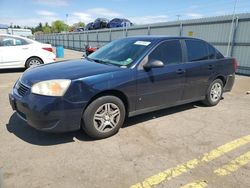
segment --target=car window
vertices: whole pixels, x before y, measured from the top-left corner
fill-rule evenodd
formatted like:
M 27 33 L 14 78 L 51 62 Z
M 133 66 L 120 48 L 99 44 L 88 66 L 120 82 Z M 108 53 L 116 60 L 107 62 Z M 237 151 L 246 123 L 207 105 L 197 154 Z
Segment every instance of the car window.
M 25 40 L 20 38 L 5 36 L 4 37 L 0 37 L 0 46 L 14 46 L 25 45 L 29 43 Z
M 216 51 L 215 51 L 214 47 L 209 44 L 207 44 L 208 48 L 208 55 L 209 59 L 215 59 L 216 55 Z
M 149 61 L 154 60 L 158 60 L 162 61 L 165 65 L 167 64 L 178 63 L 182 62 L 182 52 L 181 45 L 179 40 L 170 40 L 172 41 L 167 41 L 162 43 L 153 50 L 153 51 L 149 56 Z
M 208 50 L 207 48 L 207 44 L 205 42 L 197 40 L 186 40 L 187 53 L 188 57 L 188 62 L 200 61 L 204 60 L 208 60 L 209 58 Z
M 143 54 L 151 45 L 152 41 L 150 40 L 138 40 L 135 38 L 128 39 L 124 38 L 126 39 L 122 39 L 114 41 L 104 46 L 95 52 L 88 56 L 90 58 L 88 59 L 97 60 L 99 63 L 104 62 L 120 66 L 129 66 Z
M 216 59 L 221 59 L 225 57 L 217 50 L 216 51 Z
M 121 20 L 119 19 L 113 19 L 112 23 L 113 22 L 119 22 Z

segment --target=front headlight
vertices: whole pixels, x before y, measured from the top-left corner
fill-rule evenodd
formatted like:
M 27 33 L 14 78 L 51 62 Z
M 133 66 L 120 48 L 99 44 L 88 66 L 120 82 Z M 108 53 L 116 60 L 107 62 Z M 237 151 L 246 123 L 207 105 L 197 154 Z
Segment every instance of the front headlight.
M 56 80 L 52 80 L 42 81 L 37 83 L 32 86 L 31 91 L 34 94 L 36 94 L 48 96 L 63 96 L 66 92 L 71 82 L 71 80 L 63 79 L 60 79 Z

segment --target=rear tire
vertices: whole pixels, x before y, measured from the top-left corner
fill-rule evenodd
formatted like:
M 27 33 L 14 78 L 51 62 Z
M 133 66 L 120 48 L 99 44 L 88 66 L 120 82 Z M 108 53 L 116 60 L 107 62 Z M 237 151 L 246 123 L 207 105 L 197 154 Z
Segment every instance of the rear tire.
M 83 119 L 83 124 L 82 126 L 86 133 L 91 137 L 97 139 L 101 139 L 109 137 L 117 133 L 123 124 L 125 117 L 126 112 L 125 109 L 123 102 L 118 98 L 114 96 L 103 96 L 93 101 L 86 109 L 83 114 L 82 121 Z
M 207 92 L 206 93 L 206 97 L 204 101 L 202 101 L 205 105 L 209 106 L 213 106 L 217 105 L 220 101 L 222 97 L 223 93 L 223 84 L 222 80 L 218 79 L 217 79 L 213 81 L 208 88 Z
M 36 57 L 33 57 L 29 58 L 26 62 L 25 67 L 28 68 L 37 66 L 43 64 L 43 61 L 39 58 Z

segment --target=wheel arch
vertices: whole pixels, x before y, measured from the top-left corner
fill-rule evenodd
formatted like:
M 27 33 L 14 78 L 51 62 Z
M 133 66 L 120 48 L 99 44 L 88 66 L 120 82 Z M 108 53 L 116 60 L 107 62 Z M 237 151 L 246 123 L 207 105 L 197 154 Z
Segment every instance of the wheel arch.
M 108 90 L 102 91 L 92 97 L 87 104 L 84 110 L 85 112 L 85 110 L 89 105 L 90 104 L 95 100 L 101 97 L 106 96 L 114 96 L 118 98 L 123 102 L 126 112 L 126 116 L 128 115 L 129 111 L 129 105 L 128 98 L 122 91 L 118 90 L 115 90 L 111 89 L 113 90 Z
M 27 69 L 27 62 L 32 58 L 37 58 L 41 60 L 44 65 L 44 62 L 42 58 L 37 56 L 31 56 L 28 58 L 27 59 L 25 62 L 25 66 Z
M 225 76 L 220 75 L 218 76 L 213 80 L 219 79 L 222 80 L 223 84 L 223 88 L 226 84 L 226 80 Z

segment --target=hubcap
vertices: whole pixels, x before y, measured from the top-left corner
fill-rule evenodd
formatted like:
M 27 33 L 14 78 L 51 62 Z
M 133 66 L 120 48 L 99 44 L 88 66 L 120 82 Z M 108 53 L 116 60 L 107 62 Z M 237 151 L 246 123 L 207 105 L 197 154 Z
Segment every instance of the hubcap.
M 99 131 L 102 132 L 108 132 L 115 128 L 117 125 L 120 119 L 120 110 L 118 106 L 112 103 L 106 103 L 99 107 L 95 113 L 94 116 L 93 120 L 95 128 Z
M 41 64 L 42 63 L 38 60 L 34 59 L 32 59 L 29 64 L 29 67 L 37 66 Z
M 215 83 L 212 87 L 211 89 L 210 96 L 210 97 L 213 102 L 218 102 L 216 101 L 220 100 L 221 95 L 222 91 L 222 87 L 219 83 Z

